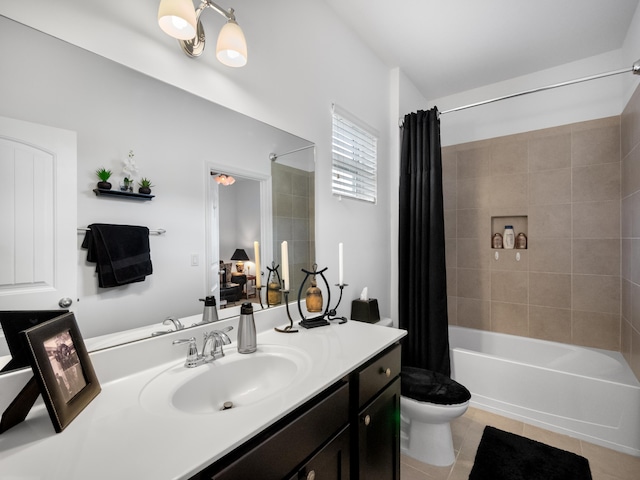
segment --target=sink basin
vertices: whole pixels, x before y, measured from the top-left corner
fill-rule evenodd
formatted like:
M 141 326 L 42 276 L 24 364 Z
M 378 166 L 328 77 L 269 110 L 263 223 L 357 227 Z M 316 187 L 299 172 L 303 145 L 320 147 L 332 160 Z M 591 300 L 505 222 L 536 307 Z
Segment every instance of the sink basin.
M 171 413 L 202 414 L 222 414 L 224 402 L 232 402 L 233 409 L 255 404 L 274 395 L 280 394 L 300 381 L 310 370 L 311 361 L 303 351 L 289 347 L 274 345 L 259 345 L 257 352 L 250 354 L 240 354 L 233 350 L 224 357 L 207 364 L 192 368 L 186 368 L 182 363 L 163 372 L 150 381 L 143 389 L 140 395 L 140 402 L 142 406 L 153 413 L 164 415 Z

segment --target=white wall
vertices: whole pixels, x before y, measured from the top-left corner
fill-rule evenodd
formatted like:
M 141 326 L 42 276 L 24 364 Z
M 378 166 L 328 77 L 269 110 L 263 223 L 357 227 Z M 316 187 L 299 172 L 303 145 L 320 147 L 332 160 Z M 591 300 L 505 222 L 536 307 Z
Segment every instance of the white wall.
M 316 143 L 316 222 L 318 263 L 337 276 L 337 244 L 344 241 L 346 287 L 340 313 L 348 315 L 351 301 L 367 285 L 371 296 L 378 298 L 382 315 L 389 313 L 389 191 L 385 184 L 391 159 L 388 155 L 388 106 L 389 85 L 388 70 L 361 42 L 324 3 L 311 0 L 277 0 L 266 2 L 259 0 L 238 0 L 233 4 L 238 20 L 245 32 L 249 46 L 249 62 L 246 68 L 235 70 L 219 65 L 213 57 L 213 46 L 208 46 L 203 58 L 196 60 L 187 58 L 172 39 L 163 34 L 157 26 L 157 0 L 145 2 L 87 0 L 83 2 L 34 0 L 30 2 L 4 2 L 0 7 L 0 13 L 30 25 L 205 98 L 281 128 Z M 339 201 L 330 194 L 330 156 L 331 128 L 330 108 L 334 101 L 382 133 L 379 140 L 381 185 L 377 205 L 347 200 Z M 165 165 L 167 178 L 159 178 L 158 184 L 170 181 L 171 175 L 181 175 L 182 169 L 178 165 L 180 146 L 185 137 L 177 137 L 172 149 L 155 152 L 137 151 L 138 158 Z M 120 146 L 104 145 L 111 148 L 110 158 L 123 155 L 135 143 L 139 133 L 135 117 L 130 119 L 131 125 Z M 223 20 L 210 10 L 202 16 L 209 38 L 215 38 Z M 175 200 L 179 206 L 188 201 L 195 205 L 204 204 L 204 187 L 200 185 Z M 204 247 L 192 244 L 203 232 L 180 232 L 181 246 L 189 250 Z M 177 222 L 172 201 L 168 202 L 165 216 Z M 85 164 L 84 182 L 80 187 L 85 193 L 90 181 Z M 97 159 L 86 156 L 81 161 L 94 165 Z M 52 75 L 58 66 L 52 58 Z M 211 131 L 205 123 L 200 132 Z

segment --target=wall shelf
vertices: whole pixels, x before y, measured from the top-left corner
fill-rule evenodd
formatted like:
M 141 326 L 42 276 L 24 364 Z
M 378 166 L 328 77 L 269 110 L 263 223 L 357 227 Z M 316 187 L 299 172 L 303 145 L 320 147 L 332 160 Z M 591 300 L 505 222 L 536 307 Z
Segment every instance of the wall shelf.
M 144 201 L 154 199 L 154 195 L 148 194 L 144 194 L 131 192 L 127 192 L 118 190 L 110 190 L 95 188 L 93 190 L 96 196 L 110 196 L 126 198 Z

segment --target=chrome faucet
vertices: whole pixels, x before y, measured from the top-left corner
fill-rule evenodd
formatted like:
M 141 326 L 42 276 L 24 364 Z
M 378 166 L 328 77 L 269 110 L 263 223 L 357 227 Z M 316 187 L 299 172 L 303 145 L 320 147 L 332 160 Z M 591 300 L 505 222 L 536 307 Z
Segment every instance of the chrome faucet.
M 152 332 L 151 336 L 156 336 L 163 335 L 175 331 L 184 330 L 184 325 L 180 321 L 180 320 L 173 316 L 169 316 L 163 321 L 163 325 L 168 325 L 172 324 L 174 326 L 175 330 L 168 329 L 170 330 Z
M 197 345 L 195 337 L 188 339 L 180 339 L 173 342 L 174 345 L 189 343 L 187 357 L 184 365 L 188 368 L 193 368 L 211 362 L 217 358 L 224 356 L 223 345 L 227 345 L 231 343 L 230 337 L 224 333 L 233 329 L 233 326 L 229 326 L 221 330 L 215 330 L 211 332 L 204 332 L 204 341 L 201 354 L 198 354 Z

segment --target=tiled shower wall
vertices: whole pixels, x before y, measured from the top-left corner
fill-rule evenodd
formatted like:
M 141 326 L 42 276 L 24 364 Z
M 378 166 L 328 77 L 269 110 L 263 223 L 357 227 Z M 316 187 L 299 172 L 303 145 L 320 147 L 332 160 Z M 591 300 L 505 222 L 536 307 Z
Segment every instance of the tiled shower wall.
M 613 350 L 629 349 L 627 338 L 621 343 L 621 124 L 621 116 L 602 119 L 443 148 L 443 170 L 449 312 L 449 323 L 474 328 Z M 517 233 L 523 229 L 528 237 L 528 248 L 524 250 L 492 250 L 491 234 L 503 231 L 505 222 L 498 221 L 492 232 L 492 217 L 522 217 Z M 638 268 L 637 303 L 640 307 L 640 238 L 635 252 Z M 640 190 L 640 163 L 637 172 L 636 191 Z M 625 326 L 624 334 L 629 335 L 630 326 Z M 640 192 L 637 207 L 640 220 Z M 639 338 L 637 324 L 634 339 Z
M 621 117 L 621 130 L 622 180 L 621 184 L 622 206 L 622 261 L 621 265 L 622 287 L 622 342 L 621 349 L 638 378 L 640 379 L 640 86 L 627 105 Z

